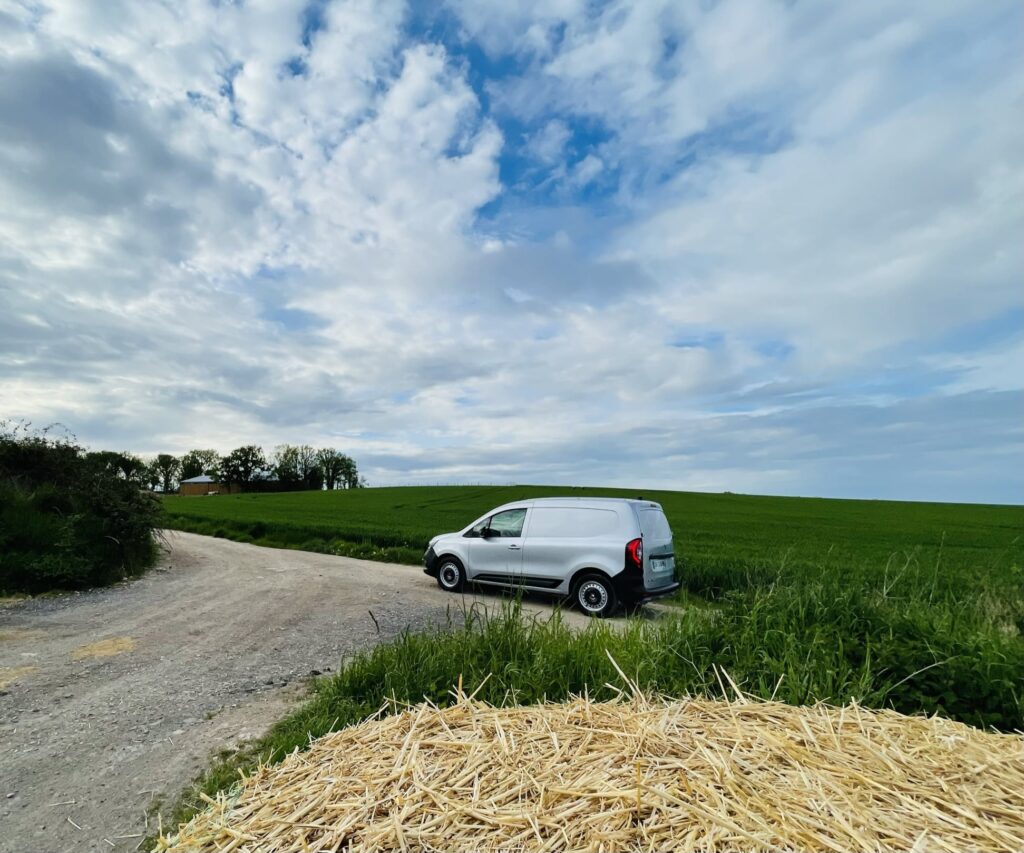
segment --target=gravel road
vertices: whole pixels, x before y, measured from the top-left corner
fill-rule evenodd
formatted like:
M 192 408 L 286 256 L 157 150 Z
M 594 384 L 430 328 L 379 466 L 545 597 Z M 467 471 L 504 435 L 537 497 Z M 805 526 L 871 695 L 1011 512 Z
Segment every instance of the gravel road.
M 109 588 L 0 605 L 0 852 L 134 851 L 147 831 L 147 816 L 154 801 L 169 804 L 216 752 L 258 736 L 302 697 L 308 675 L 336 670 L 347 654 L 444 619 L 449 605 L 461 605 L 415 567 L 259 547 L 178 532 L 167 533 L 169 548 L 157 567 L 141 579 Z M 545 603 L 529 602 L 526 610 L 551 612 Z M 496 596 L 482 595 L 485 606 L 498 602 Z M 567 614 L 580 624 L 584 617 Z

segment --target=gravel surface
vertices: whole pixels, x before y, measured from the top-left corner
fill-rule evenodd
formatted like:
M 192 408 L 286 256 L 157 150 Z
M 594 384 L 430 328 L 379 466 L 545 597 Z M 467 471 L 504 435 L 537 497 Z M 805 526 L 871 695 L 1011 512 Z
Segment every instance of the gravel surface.
M 141 579 L 104 589 L 0 605 L 0 851 L 15 853 L 98 850 L 131 851 L 141 843 L 154 802 L 169 805 L 217 751 L 259 736 L 303 696 L 309 675 L 336 671 L 346 655 L 446 618 L 447 608 L 463 602 L 442 592 L 419 568 L 301 552 L 264 548 L 178 532 L 167 533 L 169 549 L 156 568 Z M 550 613 L 547 604 L 530 601 L 524 610 Z M 496 596 L 482 595 L 485 605 L 497 603 Z M 580 625 L 584 617 L 567 614 Z

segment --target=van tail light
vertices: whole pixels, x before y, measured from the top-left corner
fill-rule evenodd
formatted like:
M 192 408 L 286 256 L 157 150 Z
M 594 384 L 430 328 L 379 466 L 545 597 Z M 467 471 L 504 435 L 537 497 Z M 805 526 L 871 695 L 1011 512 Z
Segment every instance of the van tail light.
M 643 552 L 643 544 L 641 538 L 636 538 L 627 543 L 625 551 L 625 570 L 642 574 Z

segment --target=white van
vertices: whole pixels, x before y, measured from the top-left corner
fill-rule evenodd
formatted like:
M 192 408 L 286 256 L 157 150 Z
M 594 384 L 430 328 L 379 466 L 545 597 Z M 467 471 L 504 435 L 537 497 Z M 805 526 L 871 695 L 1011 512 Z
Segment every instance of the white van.
M 458 592 L 467 583 L 522 588 L 570 597 L 585 613 L 595 616 L 608 616 L 620 603 L 631 604 L 673 593 L 677 590 L 672 532 L 660 505 L 651 501 L 608 498 L 544 498 L 512 502 L 496 508 L 459 531 L 433 537 L 424 556 L 425 572 L 436 578 L 443 591 Z

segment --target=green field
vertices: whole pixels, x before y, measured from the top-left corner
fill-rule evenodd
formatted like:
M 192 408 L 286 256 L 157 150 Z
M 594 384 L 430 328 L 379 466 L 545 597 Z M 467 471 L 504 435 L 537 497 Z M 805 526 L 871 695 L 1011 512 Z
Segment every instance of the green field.
M 913 712 L 937 712 L 969 722 L 1007 729 L 1024 728 L 1024 507 L 783 498 L 649 491 L 643 496 L 662 503 L 675 533 L 681 604 L 702 605 L 679 608 L 683 629 L 674 622 L 660 626 L 656 646 L 669 646 L 669 654 L 644 652 L 657 666 L 644 666 L 652 689 L 705 690 L 716 683 L 713 665 L 725 666 L 747 691 L 796 703 L 851 700 Z M 634 492 L 546 487 L 413 487 L 212 497 L 169 497 L 164 500 L 170 527 L 264 544 L 418 564 L 429 536 L 462 527 L 492 507 L 517 498 L 558 494 L 635 496 Z
M 524 624 L 515 610 L 483 623 L 473 614 L 445 629 L 410 635 L 358 655 L 336 676 L 319 680 L 312 698 L 247 751 L 215 764 L 182 803 L 175 817 L 185 818 L 201 805 L 194 793 L 214 794 L 259 760 L 276 760 L 316 736 L 366 718 L 386 701 L 447 703 L 460 676 L 489 702 L 554 700 L 585 691 L 595 698 L 610 698 L 619 679 L 608 654 L 644 689 L 669 694 L 722 694 L 722 670 L 746 693 L 796 704 L 857 702 L 912 713 L 936 713 L 972 724 L 1007 731 L 1024 730 L 1024 507 L 781 498 L 646 491 L 643 496 L 661 502 L 674 529 L 682 604 L 660 620 L 632 620 L 623 628 L 598 623 L 580 635 L 559 622 Z M 517 498 L 559 494 L 636 496 L 636 492 L 542 487 L 436 487 L 164 499 L 170 526 L 263 544 L 418 563 L 429 536 L 462 527 L 492 507 Z
M 770 497 L 722 494 L 645 491 L 643 497 L 660 502 L 672 525 L 681 580 L 690 591 L 713 598 L 727 590 L 762 585 L 780 578 L 827 573 L 888 573 L 936 571 L 940 585 L 954 578 L 966 583 L 976 574 L 1010 578 L 1024 566 L 1024 511 L 1023 507 Z M 382 487 L 348 491 L 165 498 L 171 527 L 267 544 L 419 563 L 427 540 L 438 533 L 459 529 L 495 506 L 517 499 L 557 495 L 637 497 L 638 492 L 609 489 L 550 487 Z

